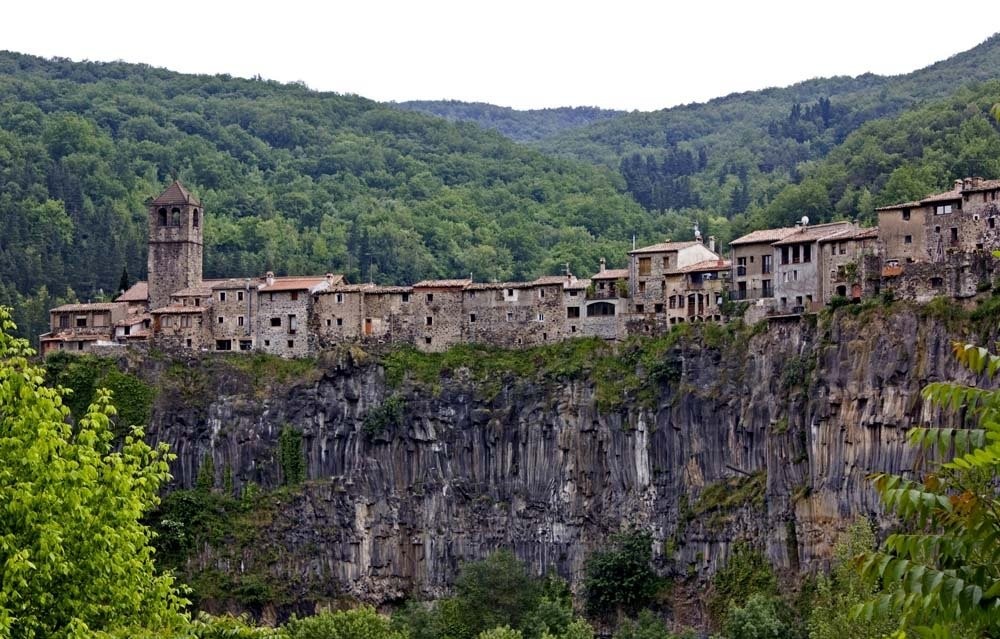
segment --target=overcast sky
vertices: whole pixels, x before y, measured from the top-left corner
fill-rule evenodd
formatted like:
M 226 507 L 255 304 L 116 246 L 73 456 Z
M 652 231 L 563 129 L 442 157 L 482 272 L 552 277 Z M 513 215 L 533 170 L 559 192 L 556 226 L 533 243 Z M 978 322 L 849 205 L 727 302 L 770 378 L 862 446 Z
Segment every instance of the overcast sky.
M 593 105 L 609 108 L 651 110 L 746 90 L 785 85 L 818 76 L 905 73 L 972 47 L 1000 29 L 1000 20 L 975 3 L 854 1 L 808 2 L 633 1 L 461 0 L 243 1 L 85 1 L 7 0 L 0 16 L 0 48 L 48 57 L 141 62 L 189 73 L 224 73 L 247 77 L 257 74 L 280 81 L 303 81 L 314 89 L 353 93 L 379 100 L 448 99 L 489 102 L 518 108 Z

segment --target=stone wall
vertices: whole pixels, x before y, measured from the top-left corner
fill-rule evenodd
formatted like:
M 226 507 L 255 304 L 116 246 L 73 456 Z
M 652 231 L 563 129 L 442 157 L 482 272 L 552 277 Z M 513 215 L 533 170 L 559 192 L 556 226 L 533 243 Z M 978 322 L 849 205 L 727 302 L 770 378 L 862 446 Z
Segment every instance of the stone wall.
M 305 357 L 315 352 L 315 339 L 308 330 L 312 297 L 307 290 L 291 291 L 260 292 L 258 296 L 259 306 L 257 317 L 257 350 L 285 357 Z

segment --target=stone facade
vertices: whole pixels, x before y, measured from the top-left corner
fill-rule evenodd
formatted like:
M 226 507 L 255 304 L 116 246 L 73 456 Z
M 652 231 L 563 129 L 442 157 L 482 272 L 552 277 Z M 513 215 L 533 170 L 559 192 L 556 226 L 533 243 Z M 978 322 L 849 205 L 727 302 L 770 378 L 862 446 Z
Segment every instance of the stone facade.
M 181 184 L 176 181 L 150 204 L 148 211 L 148 274 L 149 280 L 148 295 L 150 307 L 155 309 L 168 304 L 174 291 L 202 285 L 203 244 L 203 219 L 200 201 L 185 190 Z
M 215 283 L 211 288 L 211 306 L 213 351 L 247 351 L 254 350 L 256 337 L 259 332 L 255 329 L 259 314 L 258 306 L 259 302 L 258 285 L 256 281 L 248 279 L 231 279 Z
M 756 231 L 730 242 L 730 260 L 732 264 L 732 287 L 730 293 L 731 300 L 748 301 L 773 298 L 775 289 L 774 254 L 772 244 L 795 232 L 796 228 L 779 228 Z
M 863 229 L 841 235 L 827 237 L 819 241 L 820 259 L 821 295 L 823 304 L 828 304 L 834 296 L 857 300 L 864 296 L 864 274 L 863 261 L 865 257 L 876 254 L 879 229 Z
M 857 231 L 856 227 L 846 222 L 800 227 L 794 232 L 773 243 L 775 270 L 775 294 L 778 310 L 792 313 L 817 310 L 822 305 L 823 293 L 821 270 L 822 255 L 820 241 Z

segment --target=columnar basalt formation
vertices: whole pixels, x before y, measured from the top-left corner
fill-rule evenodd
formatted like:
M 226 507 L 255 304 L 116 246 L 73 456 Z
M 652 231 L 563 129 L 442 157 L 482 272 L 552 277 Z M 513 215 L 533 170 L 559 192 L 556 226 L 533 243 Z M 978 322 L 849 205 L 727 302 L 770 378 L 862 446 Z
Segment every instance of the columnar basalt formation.
M 378 603 L 410 595 L 439 596 L 447 592 L 460 561 L 482 558 L 497 548 L 510 548 L 538 574 L 553 569 L 579 586 L 586 557 L 615 531 L 633 524 L 654 534 L 657 569 L 678 578 L 708 576 L 740 541 L 759 547 L 778 568 L 809 570 L 825 565 L 838 532 L 857 516 L 870 517 L 886 525 L 866 475 L 874 471 L 916 472 L 922 462 L 905 444 L 906 429 L 935 417 L 922 403 L 919 392 L 928 381 L 966 378 L 950 357 L 950 332 L 918 310 L 897 304 L 894 310 L 871 308 L 858 317 L 846 312 L 822 321 L 772 322 L 768 330 L 752 336 L 748 330 L 721 340 L 696 331 L 664 352 L 654 371 L 638 371 L 644 381 L 610 403 L 600 400 L 603 380 L 588 374 L 499 375 L 483 381 L 459 366 L 433 383 L 389 380 L 380 359 L 351 348 L 323 358 L 314 372 L 287 386 L 262 391 L 215 359 L 203 358 L 181 367 L 183 382 L 161 373 L 161 390 L 149 437 L 169 443 L 178 456 L 173 468 L 176 487 L 192 487 L 206 458 L 213 460 L 216 488 L 243 492 L 251 481 L 269 491 L 282 483 L 278 441 L 283 428 L 300 434 L 308 482 L 282 497 L 249 546 L 234 539 L 198 548 L 186 569 L 220 571 L 238 580 L 243 573 L 263 574 L 305 601 L 345 596 Z M 398 420 L 372 421 L 389 401 L 401 407 Z M 192 403 L 192 379 L 212 389 L 210 396 Z

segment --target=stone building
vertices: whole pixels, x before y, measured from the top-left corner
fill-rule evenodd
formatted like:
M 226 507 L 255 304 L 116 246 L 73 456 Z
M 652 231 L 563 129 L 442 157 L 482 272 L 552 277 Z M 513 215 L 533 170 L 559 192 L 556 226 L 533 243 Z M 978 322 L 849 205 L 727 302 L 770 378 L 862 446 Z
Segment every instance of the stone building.
M 173 303 L 151 311 L 153 342 L 156 347 L 171 350 L 209 350 L 211 341 L 211 328 L 206 324 L 210 307 L 190 304 Z
M 338 284 L 314 296 L 313 310 L 310 320 L 310 329 L 318 336 L 320 347 L 339 343 L 372 341 L 379 342 L 413 342 L 412 287 L 400 286 L 379 286 L 372 284 L 351 285 L 347 284 Z
M 202 285 L 203 241 L 203 225 L 201 203 L 181 185 L 179 181 L 175 181 L 162 193 L 150 202 L 148 210 L 148 295 L 150 307 L 154 309 L 169 304 L 171 295 L 176 291 Z
M 119 302 L 103 303 L 65 304 L 50 310 L 50 332 L 40 337 L 40 350 L 43 355 L 58 351 L 72 351 L 81 352 L 90 350 L 97 346 L 112 344 L 116 325 L 128 317 L 128 304 Z
M 850 229 L 840 234 L 827 236 L 819 241 L 821 286 L 820 287 L 822 302 L 827 305 L 834 296 L 858 301 L 863 297 L 865 289 L 864 257 L 877 255 L 879 228 L 866 228 L 864 229 Z
M 710 238 L 710 242 L 708 248 L 698 240 L 679 242 L 666 242 L 644 247 L 630 251 L 628 272 L 629 292 L 632 312 L 639 314 L 648 313 L 662 314 L 665 310 L 667 277 L 672 273 L 676 273 L 685 267 L 695 264 L 710 261 L 715 262 L 721 258 L 714 250 L 714 238 Z
M 449 280 L 425 280 L 412 285 L 412 296 L 415 346 L 420 350 L 431 352 L 440 352 L 462 342 L 463 328 L 463 304 L 465 288 L 472 283 L 472 279 L 453 279 Z
M 775 295 L 778 311 L 791 313 L 814 312 L 822 306 L 823 292 L 820 264 L 821 260 L 820 241 L 831 236 L 836 236 L 856 228 L 849 222 L 836 222 L 832 223 L 800 226 L 795 231 L 772 243 L 775 267 Z
M 797 231 L 797 228 L 782 228 L 753 231 L 730 242 L 730 259 L 732 267 L 730 298 L 739 301 L 749 301 L 774 298 L 774 251 L 772 244 Z
M 210 286 L 211 304 L 213 351 L 254 351 L 257 331 L 255 329 L 258 318 L 259 292 L 260 280 L 248 278 L 235 278 L 215 282 Z
M 730 262 L 720 259 L 712 259 L 684 266 L 666 276 L 666 310 L 667 324 L 671 325 L 687 322 L 723 321 L 724 317 L 722 306 L 725 299 L 730 270 Z
M 304 357 L 317 351 L 316 337 L 308 330 L 309 319 L 315 295 L 343 282 L 343 276 L 331 274 L 312 277 L 277 277 L 269 271 L 258 289 L 257 316 L 257 350 L 286 357 Z
M 1000 189 L 1000 180 L 984 180 L 978 177 L 956 179 L 950 191 L 930 195 L 920 200 L 891 205 L 877 209 L 880 245 L 883 258 L 887 263 L 900 264 L 929 261 L 943 262 L 947 253 L 959 251 L 988 250 L 999 247 L 997 218 L 1000 217 L 997 200 Z

